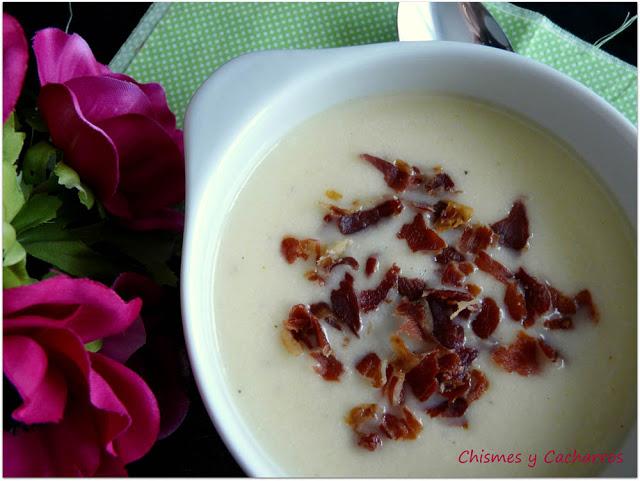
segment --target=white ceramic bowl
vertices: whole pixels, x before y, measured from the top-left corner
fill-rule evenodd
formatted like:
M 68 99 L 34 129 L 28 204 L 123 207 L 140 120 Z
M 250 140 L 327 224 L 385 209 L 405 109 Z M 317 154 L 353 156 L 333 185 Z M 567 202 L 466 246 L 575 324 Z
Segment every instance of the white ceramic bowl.
M 217 346 L 225 340 L 217 338 L 211 287 L 218 246 L 225 217 L 248 176 L 262 157 L 286 132 L 314 114 L 346 100 L 384 93 L 425 90 L 452 93 L 481 99 L 519 113 L 547 129 L 572 146 L 597 174 L 619 202 L 635 229 L 637 188 L 636 176 L 637 130 L 606 102 L 583 86 L 549 67 L 515 54 L 477 45 L 446 42 L 403 42 L 324 50 L 276 51 L 247 54 L 227 63 L 205 82 L 192 99 L 185 120 L 185 148 L 187 163 L 187 199 L 182 271 L 182 302 L 185 334 L 193 370 L 203 399 L 218 431 L 235 457 L 248 473 L 255 476 L 280 476 L 288 474 L 272 463 L 252 437 L 232 402 L 224 382 L 223 369 Z M 637 430 L 634 425 L 624 446 L 625 464 L 613 465 L 602 474 L 635 476 Z M 635 386 L 628 394 L 635 396 Z

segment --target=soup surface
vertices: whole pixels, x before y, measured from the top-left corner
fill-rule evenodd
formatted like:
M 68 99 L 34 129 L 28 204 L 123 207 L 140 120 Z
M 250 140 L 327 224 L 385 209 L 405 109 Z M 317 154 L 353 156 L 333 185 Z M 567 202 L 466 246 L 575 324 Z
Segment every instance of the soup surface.
M 229 391 L 246 426 L 271 459 L 285 474 L 303 476 L 557 476 L 594 474 L 602 469 L 603 464 L 555 462 L 556 454 L 617 454 L 628 429 L 633 428 L 636 404 L 636 262 L 633 232 L 610 196 L 570 150 L 545 131 L 509 113 L 475 101 L 448 96 L 411 94 L 367 98 L 340 105 L 309 119 L 282 139 L 253 171 L 231 209 L 213 269 L 213 297 L 216 333 Z M 353 367 L 369 350 L 389 355 L 389 336 L 400 323 L 387 303 L 364 315 L 360 340 L 353 337 L 346 348 L 341 343 L 347 333 L 325 328 L 345 371 L 338 382 L 327 382 L 313 370 L 314 361 L 308 355 L 292 356 L 281 344 L 282 323 L 293 305 L 326 301 L 350 267 L 335 268 L 324 287 L 305 278 L 309 262 L 287 263 L 279 251 L 283 237 L 316 238 L 327 245 L 345 238 L 334 225 L 323 222 L 327 189 L 343 194 L 339 204 L 347 206 L 356 199 L 365 203 L 393 196 L 381 173 L 358 156 L 365 152 L 391 160 L 400 158 L 426 172 L 440 164 L 460 189 L 455 201 L 474 207 L 473 222 L 489 224 L 505 217 L 516 198 L 525 200 L 530 227 L 529 247 L 521 252 L 499 247 L 490 249 L 491 256 L 515 271 L 521 265 L 531 274 L 570 295 L 589 288 L 600 311 L 600 323 L 593 323 L 582 309 L 575 317 L 573 331 L 546 331 L 539 324 L 527 330 L 532 336 L 541 333 L 560 351 L 566 362 L 541 362 L 541 373 L 525 377 L 504 371 L 491 360 L 490 349 L 481 349 L 474 365 L 485 373 L 491 386 L 467 411 L 468 430 L 419 412 L 424 427 L 417 441 L 389 441 L 372 453 L 358 447 L 344 417 L 354 405 L 379 401 L 380 395 Z M 407 207 L 402 212 L 348 238 L 352 241 L 345 254 L 358 260 L 361 269 L 353 274 L 357 291 L 376 287 L 389 267 L 396 262 L 406 277 L 419 277 L 436 284 L 439 277 L 432 255 L 415 253 L 395 234 L 416 215 Z M 521 327 L 505 313 L 503 284 L 478 269 L 467 280 L 483 287 L 482 296 L 493 296 L 502 310 L 502 320 L 491 338 L 493 343 L 510 344 Z M 381 268 L 368 279 L 363 273 L 365 260 L 374 253 Z M 511 462 L 487 462 L 484 453 L 514 455 Z

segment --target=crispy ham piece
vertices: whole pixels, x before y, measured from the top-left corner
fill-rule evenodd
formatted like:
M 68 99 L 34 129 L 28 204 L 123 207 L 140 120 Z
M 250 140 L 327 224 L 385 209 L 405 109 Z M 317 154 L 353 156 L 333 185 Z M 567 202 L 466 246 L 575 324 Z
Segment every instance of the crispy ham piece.
M 420 214 L 416 214 L 412 222 L 408 224 L 404 224 L 396 236 L 400 239 L 405 239 L 409 247 L 413 252 L 424 251 L 439 251 L 446 247 L 445 241 L 434 231 L 426 226 L 423 216 Z
M 326 381 L 338 382 L 344 370 L 342 363 L 331 354 L 326 356 L 323 352 L 313 351 L 309 353 L 315 360 L 317 364 L 314 366 L 314 370 L 323 377 Z
M 538 281 L 537 279 L 531 276 L 521 267 L 516 273 L 516 277 L 521 285 L 524 295 L 527 315 L 523 322 L 523 327 L 529 327 L 533 325 L 538 318 L 550 310 L 552 306 L 551 295 L 547 285 Z
M 489 248 L 495 241 L 495 236 L 491 228 L 479 224 L 465 227 L 459 242 L 460 250 L 463 252 L 477 254 Z
M 427 288 L 426 282 L 421 279 L 417 278 L 407 278 L 399 275 L 398 280 L 398 291 L 400 295 L 407 298 L 408 300 L 413 301 L 420 299 Z
M 443 172 L 438 172 L 432 177 L 428 179 L 425 183 L 425 189 L 428 195 L 434 196 L 441 193 L 448 192 L 455 192 L 455 185 L 453 181 L 449 175 Z
M 369 380 L 374 388 L 381 388 L 386 382 L 385 372 L 383 369 L 383 363 L 379 356 L 376 353 L 372 352 L 364 356 L 356 365 L 356 369 L 361 375 Z
M 473 210 L 471 207 L 449 200 L 445 201 L 440 201 L 435 204 L 432 221 L 436 231 L 441 232 L 459 227 L 468 223 L 473 214 Z
M 358 210 L 353 212 L 334 206 L 329 206 L 330 211 L 325 217 L 325 221 L 329 222 L 336 218 L 339 231 L 344 235 L 349 235 L 354 234 L 377 224 L 383 219 L 397 215 L 401 213 L 404 207 L 401 201 L 397 198 L 393 198 L 382 202 L 369 209 Z
M 378 260 L 376 256 L 370 256 L 367 260 L 366 262 L 365 269 L 366 276 L 369 277 L 373 274 L 378 270 L 378 264 L 379 266 Z
M 499 346 L 493 351 L 491 355 L 493 362 L 509 373 L 514 372 L 522 376 L 527 376 L 539 373 L 538 346 L 538 342 L 532 337 L 528 335 L 523 331 L 519 331 L 516 340 L 511 344 L 507 346 Z
M 339 288 L 332 291 L 330 296 L 331 302 L 331 309 L 338 320 L 349 328 L 355 335 L 359 337 L 359 332 L 362 325 L 360 317 L 358 300 L 353 286 L 354 282 L 352 275 L 347 272 L 340 283 Z
M 289 264 L 293 264 L 298 259 L 306 260 L 310 258 L 317 259 L 324 253 L 324 247 L 315 239 L 307 239 L 299 240 L 294 237 L 285 237 L 281 242 L 281 253 Z
M 422 430 L 422 423 L 413 413 L 410 409 L 405 406 L 401 407 L 401 415 L 397 416 L 390 413 L 385 413 L 382 418 L 382 423 L 379 425 L 381 430 L 387 438 L 394 440 L 412 440 L 416 439 Z
M 471 323 L 472 330 L 476 335 L 482 339 L 487 339 L 496 329 L 501 319 L 501 311 L 496 302 L 492 298 L 488 297 L 482 300 L 482 308 L 478 314 Z
M 521 201 L 515 201 L 507 217 L 491 225 L 492 230 L 498 235 L 498 240 L 501 245 L 516 250 L 521 250 L 526 247 L 530 236 L 528 219 L 525 204 Z
M 385 300 L 390 290 L 396 286 L 400 270 L 401 269 L 394 264 L 386 273 L 380 283 L 375 289 L 365 290 L 360 293 L 360 307 L 362 311 L 366 313 L 375 309 Z
M 373 166 L 383 174 L 385 183 L 392 189 L 397 192 L 401 192 L 419 185 L 422 181 L 422 176 L 418 168 L 412 166 L 401 160 L 397 160 L 392 163 L 378 157 L 368 154 L 361 154 L 360 158 Z
M 504 284 L 509 284 L 513 278 L 514 274 L 484 251 L 480 251 L 474 260 L 475 265 L 481 270 L 493 276 L 495 279 Z

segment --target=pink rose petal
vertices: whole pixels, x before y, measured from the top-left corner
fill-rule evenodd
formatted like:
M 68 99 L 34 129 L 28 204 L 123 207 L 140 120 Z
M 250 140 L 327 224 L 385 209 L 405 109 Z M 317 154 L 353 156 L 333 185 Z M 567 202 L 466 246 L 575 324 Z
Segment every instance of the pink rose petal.
M 22 28 L 16 19 L 10 15 L 3 12 L 3 124 L 14 109 L 21 92 L 25 77 L 28 63 L 28 45 Z
M 158 438 L 160 414 L 156 400 L 152 392 L 140 377 L 129 369 L 105 356 L 95 353 L 91 353 L 92 369 L 104 379 L 113 390 L 118 399 L 127 407 L 127 412 L 131 420 L 130 427 L 113 441 L 115 451 L 124 464 L 134 461 L 146 454 Z
M 138 114 L 127 114 L 98 123 L 99 127 L 113 140 L 119 154 L 120 169 L 122 173 L 118 190 L 112 199 L 106 200 L 104 204 L 109 212 L 117 210 L 116 214 L 126 218 L 126 212 L 121 208 L 125 205 L 130 215 L 143 218 L 183 200 L 185 191 L 184 168 L 184 159 L 175 143 L 158 122 Z
M 128 328 L 138 316 L 141 308 L 141 300 L 135 299 L 126 303 L 112 290 L 100 283 L 87 279 L 76 279 L 64 276 L 58 276 L 30 285 L 3 290 L 3 311 L 5 319 L 9 319 L 18 324 L 22 322 L 26 325 L 41 317 L 46 320 L 48 310 L 52 307 L 68 306 L 77 307 L 73 313 L 59 321 L 60 325 L 69 328 L 79 335 L 84 343 L 119 333 Z
M 41 85 L 52 83 L 62 83 L 68 80 L 78 77 L 104 75 L 111 72 L 107 66 L 97 62 L 89 46 L 83 38 L 76 34 L 68 34 L 56 28 L 47 28 L 36 33 L 33 43 L 33 47 L 36 58 L 39 77 Z
M 56 423 L 62 419 L 67 399 L 67 386 L 63 374 L 53 365 L 49 365 L 46 352 L 39 344 L 29 337 L 17 335 L 4 337 L 3 348 L 3 370 L 9 381 L 13 384 L 23 400 L 23 404 L 13 411 L 12 417 L 16 420 L 25 424 L 48 423 Z
M 94 125 L 105 120 L 123 115 L 136 113 L 145 116 L 155 116 L 155 111 L 148 97 L 137 84 L 129 82 L 108 76 L 96 76 L 92 77 L 77 77 L 68 81 L 64 85 L 74 94 L 80 111 L 86 120 Z
M 41 89 L 38 101 L 38 106 L 44 120 L 49 128 L 53 143 L 64 151 L 66 162 L 77 171 L 82 181 L 87 183 L 101 199 L 112 197 L 117 188 L 120 176 L 117 150 L 113 142 L 104 131 L 87 121 L 81 111 L 75 96 L 69 88 L 61 84 L 48 84 Z

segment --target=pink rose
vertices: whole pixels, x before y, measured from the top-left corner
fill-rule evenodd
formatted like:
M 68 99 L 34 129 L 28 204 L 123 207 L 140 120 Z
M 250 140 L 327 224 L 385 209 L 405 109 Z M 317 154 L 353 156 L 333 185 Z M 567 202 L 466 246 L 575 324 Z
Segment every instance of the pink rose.
M 21 92 L 27 68 L 28 58 L 28 48 L 26 39 L 22 28 L 16 19 L 10 15 L 3 12 L 3 124 L 14 109 Z
M 156 83 L 140 84 L 130 77 L 112 72 L 108 67 L 96 61 L 87 43 L 77 34 L 69 35 L 58 29 L 48 28 L 37 33 L 33 44 L 41 87 L 38 106 L 49 129 L 54 144 L 64 151 L 66 161 L 95 192 L 108 212 L 123 220 L 129 227 L 140 230 L 159 229 L 182 229 L 184 215 L 170 208 L 184 199 L 184 165 L 182 132 L 176 128 L 175 117 L 169 109 L 163 88 Z
M 61 275 L 35 284 L 5 290 L 3 294 L 3 372 L 10 384 L 5 384 L 5 410 L 14 393 L 18 401 L 9 421 L 4 423 L 3 444 L 3 470 L 5 476 L 118 476 L 126 474 L 124 466 L 147 453 L 158 437 L 159 415 L 157 403 L 150 389 L 138 375 L 118 362 L 102 354 L 87 351 L 85 344 L 116 335 L 128 329 L 139 317 L 142 302 L 138 298 L 126 302 L 105 285 L 86 279 L 74 279 Z

